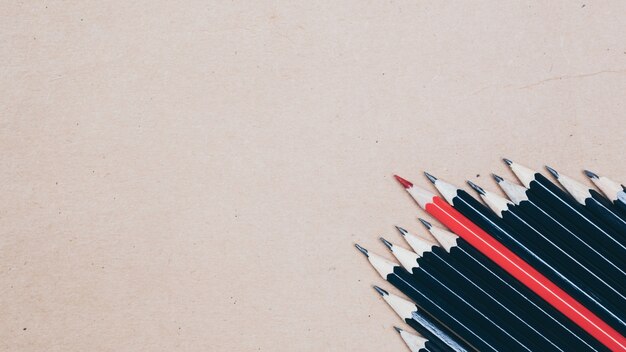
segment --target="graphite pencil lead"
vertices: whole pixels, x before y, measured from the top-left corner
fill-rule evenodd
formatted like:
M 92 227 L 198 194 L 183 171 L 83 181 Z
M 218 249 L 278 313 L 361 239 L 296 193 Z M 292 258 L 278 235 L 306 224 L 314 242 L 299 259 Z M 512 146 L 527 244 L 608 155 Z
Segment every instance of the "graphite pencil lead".
M 545 167 L 554 177 L 558 179 L 559 177 L 559 173 L 554 169 L 549 166 L 545 166 Z
M 431 229 L 432 228 L 432 224 L 424 219 L 422 218 L 418 218 L 418 219 L 427 229 Z
M 406 236 L 408 232 L 407 230 L 403 228 L 396 225 L 395 228 L 399 231 L 402 236 Z
M 470 186 L 472 188 L 481 195 L 484 195 L 486 193 L 484 189 L 481 187 L 477 185 L 471 181 L 468 180 L 466 181 Z
M 395 179 L 406 189 L 413 187 L 413 184 L 409 181 L 397 175 L 394 175 Z
M 385 290 L 376 285 L 374 285 L 373 288 L 382 296 L 387 296 L 389 293 Z
M 424 172 L 425 176 L 428 178 L 431 183 L 435 184 L 435 183 L 437 180 L 437 178 L 427 172 Z
M 505 158 L 501 159 L 508 165 L 510 165 L 508 166 L 512 165 L 513 162 L 509 159 Z
M 498 175 L 496 174 L 492 174 L 493 177 L 497 183 L 499 183 L 503 181 L 504 179 Z
M 588 170 L 584 170 L 585 175 L 590 178 L 593 179 L 598 179 L 599 177 L 598 175 L 593 172 Z
M 382 237 L 380 237 L 380 240 L 390 249 L 392 249 L 393 246 L 394 245 Z
M 369 257 L 369 255 L 368 250 L 364 248 L 358 244 L 355 244 L 355 247 L 362 253 L 367 257 Z
M 400 333 L 404 330 L 396 326 L 394 326 L 394 329 L 399 333 Z

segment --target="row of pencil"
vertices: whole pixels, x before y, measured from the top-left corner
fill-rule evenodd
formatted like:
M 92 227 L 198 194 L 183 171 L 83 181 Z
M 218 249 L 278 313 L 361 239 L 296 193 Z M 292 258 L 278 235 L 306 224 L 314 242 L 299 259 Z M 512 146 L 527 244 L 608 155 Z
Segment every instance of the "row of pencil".
M 626 214 L 626 193 L 623 185 L 589 171 L 584 172 L 603 194 L 547 166 L 549 171 L 567 192 L 540 173 L 512 161 L 504 159 L 523 186 L 494 175 L 496 181 L 508 199 L 486 190 L 472 182 L 467 182 L 479 195 L 481 202 L 462 189 L 426 173 L 428 179 L 440 193 L 440 197 L 400 177 L 395 176 L 418 205 L 447 228 L 438 227 L 420 218 L 429 233 L 424 235 L 413 234 L 401 227 L 396 227 L 412 251 L 380 238 L 400 264 L 389 261 L 357 244 L 358 248 L 382 277 L 412 300 L 408 301 L 378 286 L 373 287 L 402 319 L 422 336 L 396 328 L 412 351 L 626 351 Z

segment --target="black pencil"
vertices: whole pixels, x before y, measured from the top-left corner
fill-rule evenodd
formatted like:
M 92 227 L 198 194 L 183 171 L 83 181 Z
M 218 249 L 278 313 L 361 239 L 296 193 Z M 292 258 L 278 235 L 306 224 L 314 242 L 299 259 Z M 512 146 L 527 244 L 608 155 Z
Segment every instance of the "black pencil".
M 432 248 L 415 253 L 395 245 L 382 238 L 381 239 L 407 271 L 418 277 L 424 272 L 435 277 L 441 278 L 442 285 L 455 292 L 462 293 L 463 297 L 469 301 L 469 303 L 491 319 L 504 326 L 516 339 L 533 348 L 539 348 L 546 351 L 565 351 L 562 347 L 556 344 L 553 339 L 538 331 L 527 321 L 527 314 L 514 311 L 509 307 L 491 294 L 489 289 L 482 288 L 476 281 L 469 278 L 459 271 L 444 258 L 431 251 Z M 423 258 L 425 253 L 428 258 Z
M 453 332 L 457 338 L 463 341 L 474 349 L 481 351 L 498 351 L 506 348 L 506 344 L 502 342 L 502 337 L 492 333 L 493 329 L 488 322 L 482 320 L 470 323 L 468 319 L 457 309 L 457 305 L 453 305 L 446 303 L 442 304 L 439 296 L 430 289 L 424 285 L 416 285 L 413 276 L 400 266 L 364 249 L 363 247 L 357 245 L 357 247 L 368 259 L 370 263 L 382 277 L 414 301 L 416 305 L 447 327 L 449 331 Z M 513 346 L 519 349 L 518 345 L 512 343 L 508 346 Z M 487 327 L 483 326 L 486 322 Z
M 599 176 L 593 172 L 588 170 L 584 170 L 584 172 L 591 180 L 614 205 L 621 215 L 622 217 L 626 219 L 626 188 L 618 183 L 604 176 Z
M 491 211 L 465 191 L 454 186 L 431 175 L 426 175 L 449 203 L 458 211 L 495 238 L 550 280 L 558 285 L 571 296 L 578 300 L 590 310 L 623 334 L 626 329 L 626 324 L 615 312 L 604 305 L 597 298 L 592 296 L 579 282 L 573 280 L 565 275 L 554 266 L 539 255 L 520 240 L 524 234 L 519 234 Z
M 613 231 L 619 235 L 622 243 L 626 243 L 626 222 L 619 215 L 615 213 L 613 204 L 607 199 L 596 191 L 565 175 L 559 173 L 547 165 L 546 168 L 570 194 L 576 201 L 582 205 L 600 221 L 606 225 L 608 231 Z
M 528 194 L 532 194 L 542 201 L 536 203 L 563 224 L 569 227 L 583 235 L 590 241 L 595 241 L 602 245 L 607 255 L 621 267 L 626 269 L 626 248 L 614 234 L 606 231 L 596 223 L 596 221 L 589 212 L 571 197 L 541 174 L 517 163 L 515 163 L 508 159 L 504 159 L 518 179 L 529 189 Z
M 472 349 L 464 343 L 456 338 L 448 329 L 412 302 L 393 294 L 377 286 L 373 288 L 381 295 L 383 299 L 394 311 L 402 320 L 423 336 L 431 341 L 431 344 L 438 346 L 442 351 L 471 351 Z
M 622 293 L 592 271 L 587 265 L 580 262 L 576 255 L 568 252 L 566 247 L 560 246 L 545 236 L 541 231 L 537 230 L 534 221 L 507 200 L 493 193 L 487 191 L 468 180 L 469 185 L 478 192 L 480 196 L 497 215 L 519 235 L 518 240 L 553 267 L 587 293 L 594 296 L 600 304 L 617 315 L 623 315 L 623 311 L 619 307 L 626 307 L 626 298 Z
M 526 219 L 531 219 L 543 229 L 542 233 L 561 246 L 569 248 L 577 254 L 577 258 L 594 267 L 596 273 L 622 292 L 626 292 L 626 272 L 606 255 L 602 246 L 595 241 L 590 241 L 579 233 L 579 231 L 573 231 L 545 211 L 535 202 L 539 201 L 531 194 L 527 188 L 514 183 L 494 174 L 493 176 L 499 186 L 514 204 L 527 215 Z
M 434 226 L 426 220 L 418 218 L 441 245 L 441 247 L 434 247 L 431 251 L 439 251 L 444 250 L 449 253 L 449 257 L 457 263 L 457 268 L 468 276 L 472 276 L 489 283 L 495 287 L 494 291 L 509 300 L 520 309 L 530 312 L 537 312 L 537 318 L 556 333 L 561 333 L 565 341 L 572 341 L 571 346 L 580 346 L 576 349 L 595 351 L 609 351 L 606 347 L 548 303 L 472 246 L 462 238 L 451 232 L 442 228 Z

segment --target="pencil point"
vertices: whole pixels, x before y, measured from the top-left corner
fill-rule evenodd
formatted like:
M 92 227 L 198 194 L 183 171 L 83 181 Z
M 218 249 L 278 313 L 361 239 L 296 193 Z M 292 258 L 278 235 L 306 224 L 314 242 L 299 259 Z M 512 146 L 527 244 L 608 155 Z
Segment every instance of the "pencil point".
M 506 164 L 510 166 L 510 164 L 511 166 L 513 162 L 509 159 L 505 158 L 503 158 L 503 160 Z
M 411 182 L 397 175 L 394 175 L 395 179 L 406 189 L 410 188 L 414 185 Z
M 432 224 L 424 219 L 422 218 L 418 218 L 418 219 L 427 229 L 431 229 L 432 228 Z
M 373 288 L 382 296 L 386 296 L 390 294 L 387 291 L 383 289 L 378 286 L 374 285 Z
M 585 175 L 590 178 L 593 179 L 598 179 L 599 177 L 598 175 L 593 172 L 588 170 L 584 170 Z
M 404 330 L 396 326 L 394 326 L 394 329 L 399 333 L 400 333 Z
M 407 236 L 405 235 L 409 232 L 408 231 L 401 227 L 397 226 L 394 227 L 402 234 L 400 235 Z
M 424 172 L 425 176 L 429 179 L 430 182 L 434 184 L 437 180 L 437 178 L 436 177 L 432 175 L 427 172 Z
M 477 192 L 482 195 L 484 195 L 486 193 L 483 188 L 482 188 L 471 181 L 467 180 L 469 181 L 466 181 L 470 186 L 471 187 Z
M 558 179 L 559 177 L 559 173 L 555 170 L 549 166 L 545 166 L 545 167 L 554 177 Z
M 392 249 L 393 246 L 394 245 L 382 237 L 380 237 L 380 240 L 390 249 Z
M 497 183 L 499 183 L 505 180 L 501 177 L 495 174 L 492 174 L 493 178 L 495 179 Z
M 358 244 L 355 244 L 355 247 L 362 253 L 367 257 L 369 257 L 369 255 L 367 249 L 364 248 Z

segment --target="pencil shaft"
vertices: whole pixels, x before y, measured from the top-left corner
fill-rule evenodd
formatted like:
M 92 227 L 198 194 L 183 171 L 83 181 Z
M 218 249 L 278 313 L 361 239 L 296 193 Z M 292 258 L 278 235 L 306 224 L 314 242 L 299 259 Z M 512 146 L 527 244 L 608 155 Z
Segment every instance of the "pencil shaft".
M 540 332 L 530 323 L 529 318 L 530 313 L 517 310 L 509 301 L 496 296 L 490 288 L 485 285 L 477 278 L 471 278 L 463 274 L 446 256 L 442 256 L 440 252 L 431 251 L 423 254 L 422 258 L 418 259 L 420 265 L 419 270 L 431 271 L 436 275 L 441 278 L 448 287 L 462 292 L 464 297 L 471 297 L 473 302 L 496 320 L 507 326 L 511 326 L 513 332 L 518 339 L 523 339 L 545 350 L 556 350 L 563 351 L 561 343 L 556 337 L 544 331 Z
M 463 352 L 472 350 L 471 348 L 453 336 L 447 328 L 425 312 L 420 309 L 412 312 L 412 319 L 407 319 L 406 323 L 423 336 L 431 341 L 432 344 L 437 345 L 444 351 L 459 351 Z
M 617 238 L 615 234 L 607 231 L 601 226 L 588 211 L 559 188 L 542 175 L 538 173 L 536 173 L 527 193 L 532 193 L 541 199 L 540 205 L 549 213 L 562 222 L 574 227 L 590 241 L 594 241 L 602 245 L 605 251 L 622 267 L 626 267 L 626 246 Z
M 579 234 L 578 231 L 573 231 L 553 217 L 535 203 L 536 199 L 531 196 L 527 200 L 520 202 L 516 207 L 524 213 L 526 219 L 532 219 L 537 226 L 541 228 L 541 232 L 551 240 L 564 248 L 569 248 L 576 256 L 582 260 L 600 276 L 622 292 L 626 292 L 626 272 L 608 257 L 605 254 L 603 248 L 594 241 L 589 241 Z
M 484 351 L 497 351 L 504 346 L 492 335 L 487 333 L 475 324 L 469 325 L 463 315 L 457 312 L 454 314 L 449 312 L 450 308 L 448 305 L 443 305 L 434 299 L 435 295 L 423 286 L 416 286 L 410 274 L 400 267 L 396 267 L 393 274 L 387 275 L 387 280 L 393 285 L 413 300 L 419 307 L 430 315 L 434 317 L 456 335 L 460 339 L 475 350 Z
M 589 293 L 585 286 L 578 282 L 573 281 L 548 262 L 537 253 L 519 240 L 528 234 L 518 234 L 488 209 L 466 192 L 458 189 L 457 195 L 454 199 L 454 208 L 486 232 L 491 235 L 544 276 L 558 285 L 572 297 L 576 299 L 597 315 L 610 322 L 612 326 L 623 334 L 626 333 L 626 324 L 615 311 Z
M 608 347 L 617 350 L 626 350 L 626 339 L 619 333 L 549 280 L 520 258 L 449 205 L 442 199 L 435 196 L 431 201 L 425 205 L 425 210 L 439 220 L 449 228 L 488 255 L 494 261 L 504 268 L 511 274 L 530 288 Z
M 493 291 L 508 299 L 521 310 L 529 313 L 531 319 L 541 326 L 550 326 L 550 330 L 561 337 L 565 343 L 569 342 L 573 346 L 577 345 L 579 350 L 602 351 L 608 349 L 585 331 L 543 299 L 483 254 L 462 239 L 457 239 L 458 245 L 450 249 L 450 257 L 458 263 L 458 267 L 468 275 L 478 278 L 482 278 L 493 285 L 497 284 Z
M 513 230 L 516 240 L 543 260 L 550 266 L 550 270 L 557 270 L 568 283 L 572 283 L 573 290 L 582 290 L 587 295 L 582 295 L 573 292 L 573 296 L 584 302 L 588 295 L 592 295 L 598 303 L 610 310 L 616 315 L 623 315 L 618 306 L 626 307 L 626 298 L 622 293 L 596 274 L 586 265 L 582 263 L 564 247 L 557 244 L 545 236 L 532 225 L 530 218 L 527 222 L 523 217 L 526 215 L 514 206 L 509 206 L 509 210 L 501 214 L 503 222 Z M 563 278 L 559 277 L 552 280 L 559 281 Z

